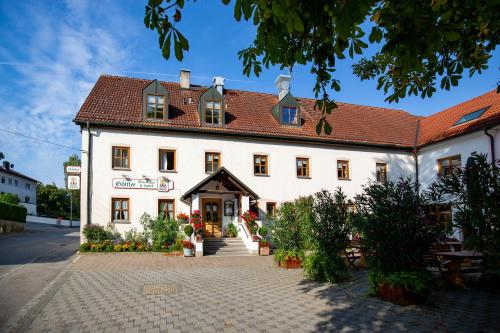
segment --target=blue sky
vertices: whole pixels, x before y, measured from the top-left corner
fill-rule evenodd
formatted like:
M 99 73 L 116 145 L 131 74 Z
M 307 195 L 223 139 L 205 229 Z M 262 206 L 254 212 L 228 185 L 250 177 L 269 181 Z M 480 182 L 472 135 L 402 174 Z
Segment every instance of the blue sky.
M 176 81 L 180 67 L 190 69 L 193 83 L 207 85 L 215 75 L 226 77 L 227 88 L 277 93 L 273 83 L 280 70 L 276 68 L 265 70 L 261 76 L 247 78 L 242 75 L 242 66 L 236 53 L 253 41 L 254 27 L 246 22 L 236 23 L 232 16 L 232 8 L 224 6 L 218 0 L 187 2 L 179 28 L 190 41 L 190 49 L 182 63 L 172 60 L 167 62 L 162 58 L 155 33 L 145 29 L 143 22 L 144 6 L 147 0 L 114 0 L 22 1 L 0 0 L 0 104 L 0 128 L 75 148 L 73 149 L 52 145 L 0 131 L 0 149 L 14 165 L 15 169 L 46 183 L 54 182 L 63 187 L 63 162 L 73 153 L 79 153 L 80 141 L 79 128 L 71 122 L 100 73 Z M 351 73 L 351 61 L 340 62 L 337 71 L 342 87 L 341 92 L 333 95 L 337 101 L 402 109 L 418 115 L 428 115 L 493 89 L 499 79 L 500 54 L 498 50 L 490 62 L 490 67 L 483 75 L 465 79 L 451 91 L 439 91 L 430 100 L 412 96 L 396 104 L 385 103 L 383 93 L 376 90 L 376 82 L 361 82 Z M 315 80 L 307 67 L 296 67 L 293 73 L 292 90 L 295 96 L 313 97 L 312 88 Z

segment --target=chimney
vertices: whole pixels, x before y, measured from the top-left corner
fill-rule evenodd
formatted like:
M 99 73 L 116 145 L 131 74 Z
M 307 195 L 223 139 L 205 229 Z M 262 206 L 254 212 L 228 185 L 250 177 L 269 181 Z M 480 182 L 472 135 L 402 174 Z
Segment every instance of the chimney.
M 213 76 L 213 84 L 214 86 L 221 95 L 223 94 L 224 84 L 224 78 L 219 76 L 215 76 L 214 78 Z
M 180 87 L 183 89 L 189 89 L 190 87 L 190 70 L 185 69 L 181 69 L 180 72 Z
M 290 89 L 290 85 L 291 77 L 290 75 L 281 75 L 281 74 L 275 79 L 275 84 L 278 90 L 278 94 L 280 102 L 286 95 L 287 95 Z
M 7 161 L 3 161 L 3 167 L 7 170 L 9 170 L 11 165 L 10 162 Z

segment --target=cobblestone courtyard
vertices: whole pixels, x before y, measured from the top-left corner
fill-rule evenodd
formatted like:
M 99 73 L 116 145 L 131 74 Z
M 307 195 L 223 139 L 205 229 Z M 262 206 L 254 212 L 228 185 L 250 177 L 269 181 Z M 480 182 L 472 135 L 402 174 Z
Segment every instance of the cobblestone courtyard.
M 11 323 L 10 330 L 36 332 L 201 332 L 316 332 L 320 331 L 355 332 L 500 332 L 500 296 L 475 290 L 434 292 L 426 306 L 401 307 L 367 296 L 366 272 L 354 273 L 351 281 L 337 285 L 317 284 L 303 281 L 302 270 L 285 270 L 277 268 L 269 257 L 208 257 L 196 258 L 166 257 L 159 254 L 112 254 L 94 255 L 82 255 L 47 288 L 44 294 L 32 301 L 30 311 Z

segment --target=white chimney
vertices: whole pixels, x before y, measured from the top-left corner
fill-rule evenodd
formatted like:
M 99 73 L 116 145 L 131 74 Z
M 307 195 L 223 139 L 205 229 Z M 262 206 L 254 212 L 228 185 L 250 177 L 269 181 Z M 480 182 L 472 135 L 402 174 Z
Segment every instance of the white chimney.
M 183 89 L 189 89 L 190 87 L 190 70 L 185 69 L 181 69 L 180 72 L 180 87 Z
M 281 74 L 275 79 L 275 84 L 278 90 L 279 99 L 281 102 L 281 99 L 285 97 L 288 93 L 290 89 L 291 76 L 289 75 L 281 75 Z
M 213 84 L 215 88 L 216 86 L 217 91 L 222 95 L 223 94 L 224 84 L 224 78 L 219 76 L 215 76 L 214 78 L 213 76 Z

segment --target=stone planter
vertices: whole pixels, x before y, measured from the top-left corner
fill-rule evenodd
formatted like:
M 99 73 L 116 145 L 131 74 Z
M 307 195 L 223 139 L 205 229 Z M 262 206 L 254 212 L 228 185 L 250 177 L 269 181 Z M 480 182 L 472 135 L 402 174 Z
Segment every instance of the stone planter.
M 193 255 L 193 249 L 191 248 L 183 248 L 183 252 L 185 257 L 192 257 Z
M 421 304 L 425 302 L 425 297 L 424 297 L 406 289 L 403 287 L 394 287 L 387 284 L 381 284 L 378 288 L 378 297 L 382 299 L 402 306 L 411 305 Z
M 302 263 L 300 259 L 291 258 L 287 258 L 284 264 L 280 263 L 279 262 L 279 266 L 284 268 L 287 269 L 297 269 L 301 268 L 301 265 Z
M 269 256 L 270 252 L 270 247 L 268 246 L 263 246 L 259 247 L 259 255 L 262 256 Z

